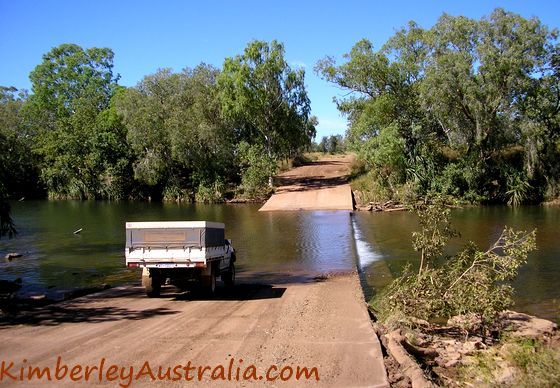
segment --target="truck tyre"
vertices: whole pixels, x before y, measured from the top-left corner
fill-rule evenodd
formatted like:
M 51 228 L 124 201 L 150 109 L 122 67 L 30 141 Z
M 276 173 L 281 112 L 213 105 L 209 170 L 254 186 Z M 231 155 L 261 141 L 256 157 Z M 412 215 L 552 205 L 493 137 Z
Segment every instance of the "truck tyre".
M 155 276 L 142 276 L 142 284 L 145 288 L 146 293 L 148 297 L 157 297 L 160 295 L 161 289 L 161 280 L 159 277 Z
M 210 272 L 210 275 L 204 276 L 201 277 L 201 282 L 202 290 L 205 294 L 209 296 L 213 296 L 215 292 L 216 288 L 216 273 L 213 267 L 212 268 Z
M 235 266 L 233 262 L 231 262 L 228 271 L 223 273 L 222 276 L 222 281 L 224 282 L 225 286 L 228 290 L 230 290 L 234 287 L 235 283 L 235 277 L 236 273 L 235 272 Z

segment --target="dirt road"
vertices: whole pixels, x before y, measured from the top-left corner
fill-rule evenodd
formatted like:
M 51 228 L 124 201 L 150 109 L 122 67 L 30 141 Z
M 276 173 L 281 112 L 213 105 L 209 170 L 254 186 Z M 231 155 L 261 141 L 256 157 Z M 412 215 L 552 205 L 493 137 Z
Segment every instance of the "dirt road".
M 347 176 L 350 172 L 351 165 L 355 158 L 353 154 L 342 156 L 326 156 L 314 162 L 280 174 L 275 180 L 278 187 L 275 193 L 259 211 L 298 210 L 353 210 L 351 189 L 347 182 Z
M 128 385 L 139 386 L 183 386 L 187 384 L 226 386 L 290 386 L 305 384 L 316 386 L 382 387 L 387 385 L 379 344 L 370 323 L 356 273 L 286 284 L 261 284 L 250 278 L 243 280 L 229 296 L 220 288 L 216 297 L 210 299 L 198 298 L 171 287 L 165 289 L 161 298 L 147 299 L 140 287 L 120 287 L 39 310 L 0 326 L 0 361 L 4 362 L 0 385 L 34 386 L 47 382 L 45 373 L 42 380 L 28 378 L 28 367 L 49 367 L 52 379 L 51 386 L 74 386 L 84 383 L 86 366 L 90 368 L 89 383 L 106 386 Z M 303 377 L 296 381 L 297 367 L 307 367 L 310 373 L 308 381 Z M 59 378 L 67 366 L 69 370 L 62 380 L 54 381 L 59 356 Z M 78 383 L 71 381 L 70 372 L 77 364 L 83 369 L 75 375 Z M 11 375 L 19 378 L 21 366 L 24 370 L 24 381 L 12 381 Z M 108 374 L 111 365 L 116 365 L 119 371 L 115 376 Z M 209 366 L 198 383 L 199 367 Z M 184 369 L 190 360 L 193 369 L 187 375 Z M 162 367 L 163 382 L 158 380 L 158 367 Z M 172 371 L 167 380 L 164 371 L 169 367 Z M 242 379 L 245 373 L 250 377 L 248 382 Z M 157 380 L 152 381 L 148 367 Z M 216 373 L 217 379 L 212 380 L 211 373 Z M 12 361 L 13 367 L 4 373 Z M 135 369 L 130 378 L 130 366 Z M 188 377 L 194 378 L 191 382 L 184 381 Z M 276 379 L 268 382 L 267 377 Z M 288 379 L 282 382 L 280 376 Z

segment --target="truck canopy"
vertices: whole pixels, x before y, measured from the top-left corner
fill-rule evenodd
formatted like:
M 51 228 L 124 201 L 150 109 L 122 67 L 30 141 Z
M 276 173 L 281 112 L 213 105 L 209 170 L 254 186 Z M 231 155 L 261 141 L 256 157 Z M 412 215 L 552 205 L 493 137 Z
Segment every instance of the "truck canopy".
M 132 250 L 139 248 L 165 248 L 180 248 L 193 247 L 197 248 L 223 246 L 225 242 L 224 223 L 201 221 L 172 221 L 170 222 L 126 222 L 126 248 Z

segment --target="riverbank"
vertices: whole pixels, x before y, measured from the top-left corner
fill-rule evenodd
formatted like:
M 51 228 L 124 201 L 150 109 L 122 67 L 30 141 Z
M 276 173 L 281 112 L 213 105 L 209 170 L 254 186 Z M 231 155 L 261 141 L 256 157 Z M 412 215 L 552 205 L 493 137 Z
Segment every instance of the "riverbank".
M 479 323 L 475 316 L 461 316 L 452 318 L 445 324 L 436 324 L 404 316 L 400 322 L 393 322 L 386 326 L 380 323 L 375 323 L 374 328 L 383 345 L 388 378 L 392 387 L 430 387 L 437 386 L 454 387 L 477 386 L 554 386 L 560 379 L 560 333 L 555 323 L 529 315 L 512 311 L 504 311 L 491 330 L 492 336 L 469 335 L 465 328 Z

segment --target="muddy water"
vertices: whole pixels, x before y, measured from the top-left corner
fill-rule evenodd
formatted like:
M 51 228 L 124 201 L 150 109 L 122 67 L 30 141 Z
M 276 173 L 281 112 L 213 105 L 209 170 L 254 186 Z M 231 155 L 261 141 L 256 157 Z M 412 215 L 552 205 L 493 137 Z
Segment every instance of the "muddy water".
M 363 272 L 366 295 L 370 296 L 397 275 L 407 260 L 417 262 L 417 256 L 410 247 L 410 234 L 417 226 L 414 216 L 408 213 L 379 214 L 338 212 L 257 212 L 259 205 L 185 205 L 133 202 L 30 201 L 13 203 L 12 208 L 19 234 L 15 240 L 0 239 L 0 257 L 9 252 L 19 252 L 25 255 L 10 262 L 0 260 L 0 279 L 22 278 L 24 286 L 20 292 L 56 294 L 72 288 L 108 283 L 115 285 L 139 280 L 138 270 L 129 270 L 124 267 L 124 222 L 129 221 L 211 220 L 226 223 L 226 237 L 232 239 L 238 252 L 238 271 L 242 276 L 262 280 L 293 281 L 323 273 L 351 270 L 358 265 Z M 517 302 L 520 310 L 558 320 L 560 293 L 560 247 L 559 241 L 560 208 L 529 207 L 520 209 L 496 207 L 466 209 L 453 212 L 454 224 L 465 239 L 470 239 L 485 247 L 498 235 L 505 224 L 519 228 L 531 229 L 537 226 L 539 251 L 532 255 L 514 285 L 518 291 Z M 84 229 L 78 235 L 72 233 L 79 228 Z M 456 242 L 453 249 L 458 249 L 460 242 Z
M 77 287 L 84 287 L 103 283 L 116 284 L 139 280 L 139 271 L 124 268 L 124 226 L 126 221 L 210 220 L 226 223 L 226 238 L 232 239 L 238 258 L 238 275 L 245 273 L 258 279 L 267 278 L 288 281 L 332 271 L 345 271 L 355 267 L 354 247 L 348 212 L 291 212 L 269 213 L 258 212 L 259 205 L 183 205 L 139 202 L 126 202 L 32 201 L 12 204 L 12 215 L 19 233 L 16 239 L 0 239 L 0 258 L 9 252 L 24 253 L 22 257 L 9 262 L 0 260 L 0 279 L 23 278 L 23 293 L 55 293 Z M 81 228 L 81 234 L 72 233 Z

